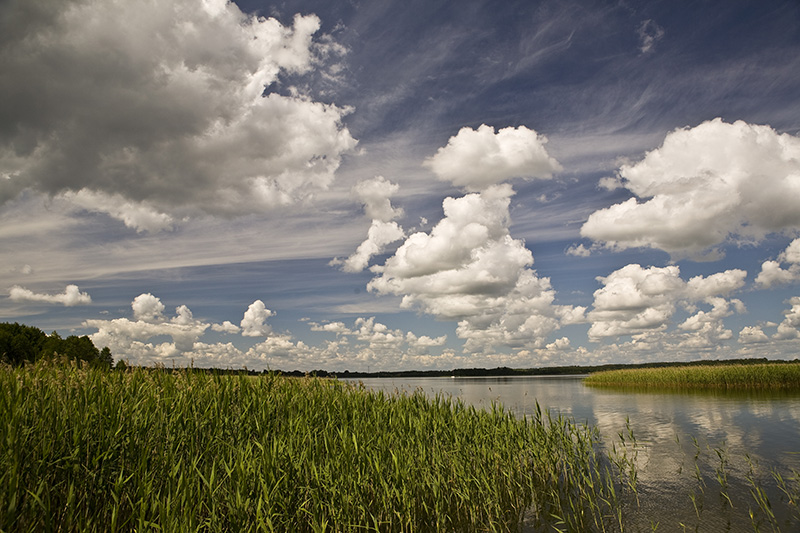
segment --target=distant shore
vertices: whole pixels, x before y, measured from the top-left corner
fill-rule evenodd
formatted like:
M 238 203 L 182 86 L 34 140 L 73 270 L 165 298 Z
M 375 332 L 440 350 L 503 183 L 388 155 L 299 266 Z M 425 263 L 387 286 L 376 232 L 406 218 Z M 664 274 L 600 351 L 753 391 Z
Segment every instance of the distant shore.
M 586 366 L 578 365 L 534 368 L 520 368 L 500 367 L 488 369 L 484 368 L 463 368 L 447 370 L 413 370 L 368 372 L 354 371 L 330 372 L 323 370 L 315 370 L 307 372 L 297 371 L 276 371 L 281 374 L 291 376 L 315 375 L 319 377 L 358 378 L 402 378 L 425 377 L 489 377 L 534 376 L 579 375 L 615 370 L 705 366 L 784 364 L 795 364 L 800 363 L 800 359 L 788 360 L 769 360 L 765 358 L 752 358 L 748 359 L 710 360 L 701 360 L 689 362 L 658 362 L 634 364 L 610 364 Z

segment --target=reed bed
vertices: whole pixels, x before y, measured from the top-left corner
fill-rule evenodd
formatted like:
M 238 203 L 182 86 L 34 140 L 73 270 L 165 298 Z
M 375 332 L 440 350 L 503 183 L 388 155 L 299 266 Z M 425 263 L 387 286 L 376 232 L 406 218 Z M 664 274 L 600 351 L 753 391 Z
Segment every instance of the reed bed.
M 641 388 L 687 388 L 763 390 L 772 389 L 800 389 L 800 363 L 767 363 L 769 364 L 733 365 L 710 365 L 630 369 L 617 370 L 598 372 L 587 377 L 584 381 L 587 385 Z
M 609 531 L 622 529 L 624 507 L 635 493 L 635 476 L 624 452 L 609 458 L 602 453 L 597 430 L 539 412 L 533 417 L 518 419 L 498 405 L 486 412 L 443 397 L 427 398 L 422 393 L 386 395 L 327 379 L 211 374 L 189 371 L 140 370 L 111 372 L 77 366 L 38 363 L 28 367 L 0 370 L 0 531 L 513 531 L 522 528 L 552 531 Z

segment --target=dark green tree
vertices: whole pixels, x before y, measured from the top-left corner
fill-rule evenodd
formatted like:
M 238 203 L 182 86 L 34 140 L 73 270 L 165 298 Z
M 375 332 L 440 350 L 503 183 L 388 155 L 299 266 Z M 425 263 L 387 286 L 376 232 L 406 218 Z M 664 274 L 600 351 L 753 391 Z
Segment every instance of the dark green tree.
M 37 359 L 51 359 L 60 355 L 64 355 L 64 346 L 63 348 L 64 341 L 60 335 L 54 330 L 50 335 L 45 335 L 45 339 L 41 344 L 39 351 L 37 355 Z
M 109 349 L 105 347 L 102 352 L 97 349 L 89 337 L 72 335 L 63 339 L 56 331 L 49 335 L 37 328 L 18 324 L 0 323 L 0 361 L 15 366 L 34 362 L 40 359 L 64 358 L 75 361 L 82 361 L 94 366 L 109 368 L 113 365 L 113 357 Z
M 34 362 L 41 350 L 43 344 L 48 337 L 44 332 L 37 328 L 18 324 L 2 323 L 0 326 L 0 360 L 12 365 L 20 365 L 26 362 Z
M 100 354 L 99 350 L 95 347 L 91 340 L 88 336 L 79 337 L 72 334 L 63 341 L 61 354 L 66 356 L 71 360 L 82 361 L 93 364 L 99 360 Z
M 98 366 L 107 369 L 111 369 L 114 363 L 112 354 L 110 348 L 106 346 L 99 352 Z

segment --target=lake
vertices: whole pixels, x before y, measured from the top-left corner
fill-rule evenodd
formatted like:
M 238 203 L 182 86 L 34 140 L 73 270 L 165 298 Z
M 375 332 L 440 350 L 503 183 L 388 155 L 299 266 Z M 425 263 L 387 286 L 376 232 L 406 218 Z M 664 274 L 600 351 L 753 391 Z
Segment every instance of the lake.
M 533 415 L 537 406 L 598 428 L 607 446 L 620 445 L 620 433 L 628 440 L 628 423 L 636 444 L 626 444 L 627 453 L 636 455 L 639 503 L 632 502 L 627 512 L 632 531 L 649 531 L 658 523 L 658 531 L 742 532 L 755 530 L 772 531 L 775 524 L 782 531 L 800 531 L 799 507 L 787 505 L 787 496 L 781 490 L 771 472 L 777 470 L 786 480 L 794 475 L 794 492 L 800 488 L 800 392 L 736 392 L 712 391 L 680 392 L 624 391 L 584 386 L 581 376 L 536 377 L 517 376 L 513 377 L 457 378 L 372 378 L 355 380 L 370 389 L 391 392 L 420 390 L 428 395 L 445 394 L 479 408 L 490 408 L 493 402 L 498 402 L 518 416 Z M 775 516 L 774 521 L 759 507 L 751 493 L 759 494 L 759 487 L 768 498 Z

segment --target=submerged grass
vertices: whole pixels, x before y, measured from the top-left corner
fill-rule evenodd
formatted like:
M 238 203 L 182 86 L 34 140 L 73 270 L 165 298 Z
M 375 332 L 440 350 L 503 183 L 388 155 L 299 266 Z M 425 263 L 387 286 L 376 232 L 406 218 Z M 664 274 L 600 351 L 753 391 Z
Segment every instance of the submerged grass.
M 622 529 L 624 504 L 635 490 L 635 471 L 624 454 L 609 458 L 601 453 L 597 430 L 538 411 L 532 418 L 518 419 L 498 405 L 490 411 L 477 410 L 444 397 L 428 398 L 421 393 L 388 396 L 332 380 L 214 375 L 189 371 L 156 371 L 106 372 L 73 366 L 40 363 L 33 366 L 0 369 L 0 531 L 514 531 L 522 526 L 551 531 L 602 531 Z
M 656 368 L 625 369 L 599 372 L 586 377 L 584 381 L 587 385 L 648 388 L 691 388 L 759 390 L 774 389 L 800 389 L 800 363 L 767 363 L 769 364 L 689 366 Z

